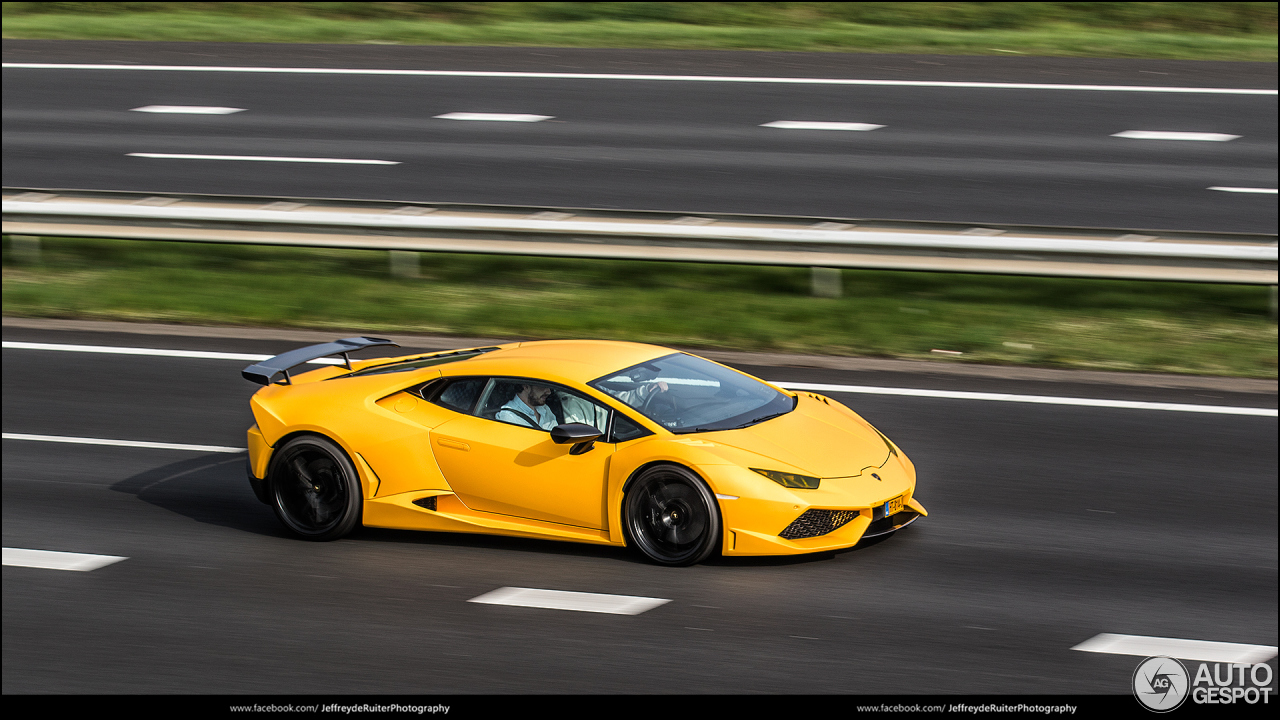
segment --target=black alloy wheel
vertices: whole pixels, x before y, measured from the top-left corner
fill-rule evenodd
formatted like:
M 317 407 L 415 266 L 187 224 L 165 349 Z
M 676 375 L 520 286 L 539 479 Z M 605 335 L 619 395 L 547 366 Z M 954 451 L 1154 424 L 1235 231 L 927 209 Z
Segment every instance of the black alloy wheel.
M 345 536 L 360 522 L 362 503 L 361 487 L 354 467 L 341 448 L 326 438 L 308 435 L 294 438 L 277 451 L 272 459 L 268 475 L 271 504 L 277 516 L 287 529 L 301 538 L 316 541 L 329 541 Z
M 624 522 L 629 541 L 654 563 L 671 566 L 686 566 L 700 563 L 713 553 L 720 543 L 722 534 L 718 506 L 711 491 L 697 475 L 688 469 L 673 465 L 657 465 L 647 469 L 634 479 L 624 501 L 625 518 Z

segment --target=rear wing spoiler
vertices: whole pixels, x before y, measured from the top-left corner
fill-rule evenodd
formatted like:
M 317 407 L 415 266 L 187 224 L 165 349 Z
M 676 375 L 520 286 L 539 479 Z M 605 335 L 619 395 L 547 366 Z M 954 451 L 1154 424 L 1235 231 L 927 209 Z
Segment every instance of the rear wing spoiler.
M 333 355 L 341 355 L 348 370 L 352 369 L 348 353 L 374 346 L 388 346 L 399 347 L 397 343 L 386 339 L 366 337 L 351 337 L 332 342 L 309 346 L 290 351 L 245 368 L 241 373 L 244 378 L 260 385 L 270 385 L 277 375 L 282 374 L 286 383 L 292 385 L 289 370 L 297 365 Z

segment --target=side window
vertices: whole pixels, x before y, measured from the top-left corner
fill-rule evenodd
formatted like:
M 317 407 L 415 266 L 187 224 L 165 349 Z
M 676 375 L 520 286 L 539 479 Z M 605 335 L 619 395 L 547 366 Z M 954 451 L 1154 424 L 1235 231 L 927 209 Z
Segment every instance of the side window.
M 574 423 L 588 424 L 603 431 L 607 429 L 611 410 L 606 406 L 560 386 L 549 383 L 519 378 L 495 378 L 483 393 L 475 414 L 480 417 L 510 424 L 548 431 L 561 424 Z
M 494 379 L 485 393 L 475 415 L 486 419 L 503 421 L 530 427 L 532 423 L 540 425 L 549 421 L 549 410 L 543 411 L 538 409 L 551 389 L 546 385 L 513 379 Z
M 470 414 L 486 382 L 484 378 L 467 378 L 449 382 L 436 396 L 433 401 L 437 404 L 461 413 Z
M 651 434 L 650 432 L 620 413 L 615 413 L 613 426 L 609 442 L 618 443 L 634 439 Z
M 579 423 L 592 426 L 602 431 L 607 431 L 610 411 L 607 407 L 576 393 L 563 389 L 557 388 L 547 402 L 563 423 Z

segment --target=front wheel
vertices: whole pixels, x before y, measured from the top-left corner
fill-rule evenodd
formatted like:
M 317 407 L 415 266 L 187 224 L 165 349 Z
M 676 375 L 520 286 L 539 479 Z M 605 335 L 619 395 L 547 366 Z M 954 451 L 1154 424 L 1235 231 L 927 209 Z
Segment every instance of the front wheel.
M 710 556 L 721 540 L 721 526 L 717 503 L 709 488 L 696 474 L 684 468 L 672 465 L 658 465 L 643 471 L 634 481 L 624 500 L 625 526 L 632 544 L 654 563 L 671 566 L 686 566 L 698 563 Z
M 309 435 L 294 438 L 281 447 L 272 459 L 268 475 L 269 493 L 273 510 L 284 526 L 300 538 L 316 541 L 327 541 L 337 539 L 349 533 L 360 522 L 362 503 L 361 486 L 354 467 L 343 451 L 329 439 Z

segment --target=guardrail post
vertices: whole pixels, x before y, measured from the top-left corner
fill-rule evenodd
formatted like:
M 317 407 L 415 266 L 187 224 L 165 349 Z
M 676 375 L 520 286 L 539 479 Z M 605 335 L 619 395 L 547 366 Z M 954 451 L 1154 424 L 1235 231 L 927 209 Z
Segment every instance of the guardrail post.
M 39 236 L 19 235 L 9 235 L 11 246 L 12 256 L 17 263 L 34 265 L 41 263 L 41 242 Z
M 838 268 L 811 267 L 811 282 L 812 294 L 817 297 L 830 298 L 838 298 L 842 296 L 842 271 Z
M 413 251 L 399 251 L 391 250 L 389 254 L 390 271 L 393 276 L 407 278 L 420 278 L 420 257 L 421 253 Z

